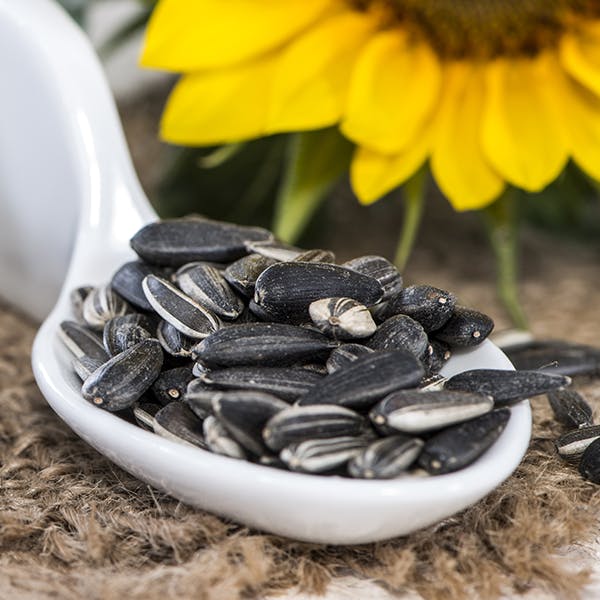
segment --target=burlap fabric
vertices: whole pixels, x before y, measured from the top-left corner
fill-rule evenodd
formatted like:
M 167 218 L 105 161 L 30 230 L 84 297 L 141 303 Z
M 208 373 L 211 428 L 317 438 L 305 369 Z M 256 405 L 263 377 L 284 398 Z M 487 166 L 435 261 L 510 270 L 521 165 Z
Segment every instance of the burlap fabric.
M 80 441 L 48 408 L 36 387 L 30 369 L 30 347 L 36 326 L 5 307 L 0 308 L 0 598 L 38 599 L 227 599 L 259 597 L 292 589 L 324 593 L 332 577 L 351 575 L 375 581 L 393 593 L 413 589 L 426 598 L 493 598 L 501 593 L 520 594 L 532 589 L 545 590 L 558 597 L 575 598 L 587 581 L 587 571 L 566 564 L 559 554 L 570 545 L 590 542 L 596 534 L 600 503 L 599 488 L 582 480 L 576 470 L 556 457 L 551 440 L 562 430 L 552 421 L 545 398 L 534 400 L 534 435 L 525 460 L 510 479 L 480 503 L 445 522 L 404 539 L 362 546 L 337 548 L 295 542 L 250 530 L 177 502 L 129 476 Z M 600 293 L 597 252 L 550 241 L 529 240 L 525 245 L 526 271 L 525 301 L 536 334 L 598 344 Z M 505 322 L 493 292 L 491 259 L 481 252 L 478 241 L 465 237 L 458 252 L 450 254 L 432 230 L 407 277 L 459 291 L 462 302 L 489 310 L 501 327 Z M 600 408 L 600 390 L 593 380 L 577 383 L 594 405 Z

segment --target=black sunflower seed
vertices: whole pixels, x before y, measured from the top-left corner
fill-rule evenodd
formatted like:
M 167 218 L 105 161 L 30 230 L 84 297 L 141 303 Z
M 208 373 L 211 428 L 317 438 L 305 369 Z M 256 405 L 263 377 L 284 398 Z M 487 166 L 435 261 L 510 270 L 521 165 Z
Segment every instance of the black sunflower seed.
M 438 330 L 431 334 L 436 338 L 452 346 L 457 346 L 462 347 L 478 345 L 490 334 L 494 326 L 493 320 L 486 315 L 478 311 L 456 306 L 452 315 L 448 321 Z
M 171 402 L 183 399 L 187 390 L 188 385 L 194 378 L 191 367 L 187 366 L 165 370 L 164 369 L 152 385 L 151 390 L 154 397 L 160 404 L 165 405 Z
M 550 405 L 557 420 L 568 427 L 577 427 L 591 426 L 593 422 L 592 417 L 592 408 L 586 401 L 581 394 L 574 390 L 566 389 L 561 389 L 552 391 L 547 394 Z
M 111 281 L 111 288 L 134 306 L 145 311 L 149 311 L 153 309 L 148 301 L 143 291 L 142 284 L 143 279 L 149 275 L 164 276 L 164 270 L 153 265 L 149 265 L 140 261 L 134 261 L 123 264 L 114 274 Z
M 371 354 L 375 351 L 370 348 L 361 344 L 355 343 L 347 343 L 339 346 L 332 351 L 326 363 L 327 372 L 330 374 L 348 366 L 360 357 L 366 354 Z
M 251 254 L 237 260 L 226 268 L 223 275 L 227 282 L 247 298 L 252 298 L 254 294 L 256 281 L 262 272 L 267 268 L 277 262 L 276 260 L 256 254 Z
M 172 402 L 158 411 L 154 417 L 154 429 L 155 433 L 173 441 L 206 449 L 207 446 L 204 439 L 202 421 L 192 412 L 188 406 L 180 402 Z
M 374 350 L 378 351 L 399 350 L 407 351 L 418 358 L 422 357 L 428 348 L 429 342 L 427 334 L 421 325 L 408 316 L 402 315 L 397 315 L 388 319 L 379 326 L 373 336 L 368 340 L 367 345 Z
M 600 425 L 581 427 L 561 436 L 555 441 L 555 445 L 559 454 L 564 458 L 570 459 L 577 458 L 582 455 L 586 448 L 594 441 L 600 437 Z
M 386 301 L 399 293 L 403 285 L 403 279 L 397 268 L 390 261 L 383 257 L 375 255 L 361 256 L 346 262 L 341 266 L 371 277 L 377 280 L 381 286 L 383 291 L 382 301 Z
M 109 360 L 109 356 L 99 336 L 82 325 L 73 321 L 64 321 L 60 324 L 59 333 L 59 338 L 74 357 L 79 359 L 85 356 L 99 361 L 103 363 Z
M 584 478 L 594 483 L 600 483 L 600 440 L 597 439 L 586 448 L 581 459 L 579 466 L 579 471 Z

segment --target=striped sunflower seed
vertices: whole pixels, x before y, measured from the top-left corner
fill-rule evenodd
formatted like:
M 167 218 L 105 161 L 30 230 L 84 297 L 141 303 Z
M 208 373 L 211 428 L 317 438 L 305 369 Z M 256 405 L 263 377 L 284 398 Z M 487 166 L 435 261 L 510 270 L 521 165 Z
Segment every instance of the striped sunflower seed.
M 337 261 L 335 255 L 332 251 L 318 249 L 308 250 L 296 256 L 292 261 L 294 262 L 324 263 L 329 263 L 333 264 Z
M 256 254 L 251 254 L 237 260 L 226 268 L 223 275 L 227 282 L 235 289 L 247 298 L 252 298 L 254 295 L 256 281 L 262 272 L 267 268 L 277 262 L 275 259 L 270 258 Z
M 186 336 L 169 323 L 163 320 L 159 324 L 157 331 L 157 336 L 162 348 L 170 355 L 179 358 L 191 358 L 193 347 L 197 344 L 197 340 Z
M 591 426 L 593 424 L 592 415 L 592 408 L 586 401 L 581 394 L 574 390 L 566 389 L 553 390 L 547 394 L 548 399 L 553 412 L 557 420 L 566 426 L 575 428 Z
M 341 266 L 371 277 L 377 280 L 381 286 L 383 291 L 382 301 L 384 302 L 393 297 L 401 291 L 403 284 L 403 279 L 397 268 L 390 261 L 383 257 L 375 255 L 361 256 L 346 262 Z
M 426 392 L 415 390 L 402 390 L 389 395 L 376 405 L 370 413 L 371 420 L 379 426 L 385 425 L 401 432 L 410 433 L 420 433 L 435 430 L 477 417 L 491 411 L 494 406 L 493 398 L 484 394 L 471 392 L 434 391 Z
M 215 398 L 227 392 L 216 389 L 198 379 L 194 379 L 188 383 L 187 388 L 183 397 L 184 401 L 197 416 L 202 420 L 213 413 L 212 404 Z
M 158 411 L 154 417 L 154 432 L 161 436 L 176 442 L 200 448 L 207 449 L 206 443 L 204 439 L 202 423 L 186 404 L 179 402 L 172 402 Z
M 594 425 L 592 426 L 582 427 L 569 432 L 559 437 L 555 442 L 558 453 L 561 457 L 571 460 L 579 458 L 590 444 L 600 437 L 600 425 Z
M 311 303 L 309 307 L 309 315 L 315 325 L 325 334 L 340 340 L 348 340 L 368 337 L 375 333 L 377 327 L 367 307 L 350 298 L 325 298 Z
M 399 476 L 414 463 L 420 453 L 424 443 L 420 438 L 401 434 L 396 434 L 373 442 L 351 459 L 348 465 L 348 471 L 351 476 L 356 478 L 377 479 L 391 479 Z
M 273 240 L 268 240 L 264 241 L 250 241 L 246 243 L 247 252 L 251 253 L 255 253 L 278 262 L 285 262 L 294 260 L 296 257 L 305 252 L 304 250 L 284 243 Z
M 178 367 L 162 371 L 151 387 L 151 391 L 155 399 L 163 406 L 174 401 L 182 400 L 186 393 L 188 385 L 194 378 L 192 370 L 188 365 L 183 367 Z
M 143 279 L 149 275 L 164 276 L 164 269 L 153 265 L 149 265 L 140 261 L 134 261 L 123 264 L 114 274 L 111 281 L 111 288 L 136 308 L 151 312 L 152 308 L 143 291 L 142 284 Z
M 190 338 L 202 339 L 220 327 L 220 321 L 213 313 L 197 303 L 169 282 L 153 275 L 149 275 L 143 281 L 144 292 L 149 302 L 157 313 L 179 331 Z
M 58 333 L 61 340 L 65 346 L 75 358 L 80 359 L 84 357 L 97 360 L 103 363 L 108 361 L 110 357 L 103 345 L 102 341 L 99 336 L 82 325 L 73 321 L 63 321 L 60 325 Z
M 486 315 L 478 311 L 465 308 L 466 307 L 456 306 L 452 315 L 448 321 L 438 330 L 433 333 L 434 337 L 452 346 L 465 347 L 477 345 L 487 338 L 494 326 L 493 320 Z
M 408 316 L 402 315 L 397 315 L 388 319 L 382 323 L 372 337 L 367 342 L 370 348 L 377 351 L 402 350 L 409 352 L 418 358 L 422 357 L 428 348 L 429 342 L 427 334 L 421 325 Z
M 582 456 L 579 466 L 579 471 L 584 478 L 596 484 L 600 483 L 600 441 L 596 440 L 587 447 Z
M 133 406 L 133 414 L 137 424 L 143 428 L 150 431 L 154 431 L 155 423 L 155 416 L 160 409 L 163 407 L 159 404 L 148 402 L 140 402 L 135 403 Z
M 146 339 L 154 337 L 149 330 L 153 328 L 148 318 L 141 314 L 133 313 L 133 314 L 116 317 L 110 320 L 105 324 L 103 332 L 103 343 L 106 350 L 110 356 L 114 356 L 124 351 Z
M 84 397 L 95 405 L 112 412 L 128 408 L 149 389 L 160 373 L 163 362 L 163 355 L 159 342 L 155 339 L 146 339 L 135 346 L 110 359 L 90 375 L 83 384 L 82 391 Z
M 212 452 L 232 458 L 242 459 L 246 459 L 246 453 L 240 444 L 230 436 L 227 430 L 220 421 L 211 415 L 206 418 L 203 422 L 203 430 L 204 440 L 207 446 Z
M 83 304 L 86 298 L 93 289 L 93 286 L 82 286 L 75 289 L 71 292 L 69 297 L 73 314 L 79 323 L 84 323 L 83 314 Z
M 83 304 L 82 310 L 84 322 L 93 329 L 101 330 L 109 320 L 115 317 L 123 315 L 131 311 L 129 304 L 115 292 L 111 288 L 108 284 L 93 289 L 87 296 Z
M 448 427 L 427 440 L 418 459 L 418 464 L 430 474 L 442 474 L 452 472 L 467 466 L 472 463 L 484 453 L 498 438 L 506 426 L 510 417 L 510 409 L 503 408 L 488 413 L 460 424 Z
M 92 373 L 103 365 L 107 361 L 103 361 L 87 356 L 80 356 L 82 357 L 73 359 L 72 364 L 73 369 L 82 382 L 86 380 Z
M 331 374 L 352 364 L 355 360 L 364 355 L 373 353 L 374 351 L 370 348 L 361 344 L 355 343 L 347 343 L 339 346 L 332 351 L 326 363 L 326 368 L 328 373 Z

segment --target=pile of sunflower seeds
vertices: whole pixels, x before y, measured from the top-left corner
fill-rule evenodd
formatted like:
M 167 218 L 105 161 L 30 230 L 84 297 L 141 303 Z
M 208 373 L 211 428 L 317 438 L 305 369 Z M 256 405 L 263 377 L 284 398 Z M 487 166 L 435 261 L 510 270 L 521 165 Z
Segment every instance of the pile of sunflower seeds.
M 140 260 L 122 265 L 107 285 L 74 289 L 71 300 L 76 320 L 61 323 L 60 336 L 73 356 L 73 368 L 82 381 L 82 396 L 90 402 L 168 438 L 230 457 L 307 473 L 337 474 L 361 478 L 395 478 L 406 472 L 440 474 L 455 471 L 473 462 L 495 442 L 508 422 L 511 405 L 531 396 L 565 388 L 571 381 L 564 375 L 530 371 L 473 370 L 445 379 L 438 374 L 454 349 L 478 345 L 490 334 L 494 322 L 485 314 L 458 305 L 453 293 L 425 285 L 404 286 L 400 272 L 382 256 L 362 256 L 338 266 L 331 251 L 303 250 L 277 242 L 269 231 L 192 217 L 149 224 L 130 240 Z

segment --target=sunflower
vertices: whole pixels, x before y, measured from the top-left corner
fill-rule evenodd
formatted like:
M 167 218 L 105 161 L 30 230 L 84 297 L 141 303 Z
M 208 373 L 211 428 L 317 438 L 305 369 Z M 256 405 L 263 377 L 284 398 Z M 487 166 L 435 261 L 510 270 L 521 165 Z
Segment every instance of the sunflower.
M 210 145 L 236 142 L 275 133 L 310 130 L 335 126 L 356 146 L 350 168 L 352 186 L 362 203 L 373 202 L 411 177 L 428 161 L 438 186 L 457 210 L 479 209 L 491 203 L 510 185 L 532 192 L 541 190 L 559 175 L 570 158 L 591 178 L 600 179 L 600 2 L 591 0 L 160 0 L 149 24 L 142 64 L 183 74 L 170 97 L 162 121 L 162 138 L 180 145 Z

